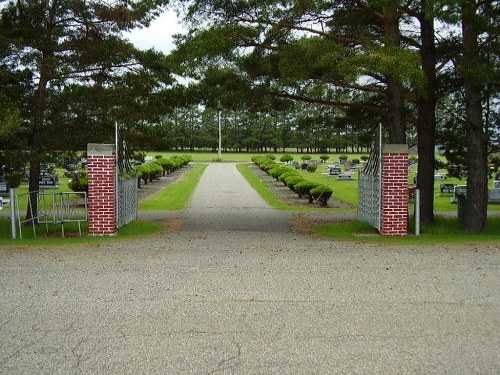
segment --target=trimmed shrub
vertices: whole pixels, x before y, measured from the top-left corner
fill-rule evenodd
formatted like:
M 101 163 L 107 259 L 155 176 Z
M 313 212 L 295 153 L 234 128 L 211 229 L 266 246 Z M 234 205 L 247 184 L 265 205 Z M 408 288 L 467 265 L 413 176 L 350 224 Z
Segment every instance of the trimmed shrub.
M 268 160 L 265 156 L 259 155 L 257 156 L 253 156 L 251 159 L 254 164 L 259 165 L 263 163 Z
M 147 184 L 148 181 L 151 182 L 155 179 L 159 177 L 160 177 L 163 172 L 163 169 L 161 165 L 155 161 L 156 162 L 148 162 L 144 164 L 134 167 L 134 168 L 138 173 L 139 177 L 144 181 L 144 184 Z
M 284 173 L 279 176 L 278 180 L 284 182 L 284 183 L 286 186 L 285 179 L 292 176 L 297 176 L 300 174 L 294 169 L 289 169 L 291 170 Z
M 300 198 L 305 197 L 309 198 L 309 202 L 312 203 L 313 199 L 310 193 L 311 190 L 319 186 L 320 185 L 319 183 L 305 180 L 305 181 L 299 183 L 294 185 L 294 191 L 298 194 Z
M 315 164 L 311 164 L 307 165 L 306 169 L 309 173 L 313 173 L 317 170 L 318 166 Z
M 270 175 L 278 180 L 280 175 L 282 175 L 282 174 L 290 171 L 291 169 L 290 167 L 282 165 L 278 165 L 279 164 L 276 165 L 268 171 L 269 175 Z
M 285 179 L 284 181 L 287 187 L 288 187 L 293 191 L 295 192 L 294 186 L 299 183 L 305 181 L 305 180 L 302 176 L 298 175 L 294 175 L 296 176 L 291 176 Z
M 305 161 L 306 160 L 310 160 L 313 158 L 309 155 L 303 155 L 302 154 L 301 159 Z
M 283 162 L 289 162 L 294 160 L 294 157 L 292 155 L 288 154 L 285 154 L 281 156 L 280 161 Z
M 158 159 L 162 159 L 163 156 L 159 154 L 157 155 L 155 155 L 155 159 L 160 160 Z
M 310 190 L 310 194 L 313 199 L 318 201 L 323 206 L 327 206 L 327 203 L 333 193 L 332 189 L 324 185 L 320 185 Z
M 276 156 L 272 154 L 267 154 L 264 156 L 270 160 L 275 160 L 276 158 Z
M 268 171 L 273 168 L 276 164 L 274 161 L 268 159 L 263 163 L 260 166 L 261 169 L 267 172 Z
M 329 159 L 329 156 L 325 154 L 321 154 L 319 158 L 321 159 L 323 163 L 327 162 L 325 161 Z

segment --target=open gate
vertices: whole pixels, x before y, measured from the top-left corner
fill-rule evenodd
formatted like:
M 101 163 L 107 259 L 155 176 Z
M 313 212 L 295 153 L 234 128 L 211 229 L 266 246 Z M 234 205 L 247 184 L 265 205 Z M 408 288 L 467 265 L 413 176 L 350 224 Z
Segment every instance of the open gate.
M 358 205 L 357 218 L 361 221 L 367 222 L 374 226 L 377 230 L 381 230 L 381 204 L 382 180 L 381 176 L 382 168 L 382 127 L 380 124 L 375 138 L 373 141 L 371 151 L 368 159 L 360 174 L 358 181 Z
M 116 227 L 119 228 L 137 219 L 138 213 L 138 178 L 137 174 L 133 169 L 130 163 L 128 155 L 125 141 L 119 141 L 117 128 L 116 135 L 117 164 L 116 183 Z

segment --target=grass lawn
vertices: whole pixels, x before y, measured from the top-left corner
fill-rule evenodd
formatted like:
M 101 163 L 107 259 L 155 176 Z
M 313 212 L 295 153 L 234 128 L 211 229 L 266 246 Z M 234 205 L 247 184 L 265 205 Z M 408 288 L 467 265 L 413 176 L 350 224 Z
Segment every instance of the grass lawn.
M 357 221 L 352 221 L 319 225 L 313 228 L 316 233 L 332 238 L 347 240 L 377 242 L 401 245 L 422 245 L 442 243 L 461 243 L 465 244 L 483 242 L 500 242 L 499 227 L 500 229 L 500 217 L 492 217 L 488 218 L 486 230 L 480 234 L 463 232 L 456 218 L 452 218 L 436 217 L 435 223 L 431 226 L 422 226 L 420 236 L 410 235 L 402 237 L 382 236 L 370 224 Z
M 61 225 L 52 224 L 48 226 L 48 232 L 47 234 L 45 225 L 41 225 L 36 226 L 36 237 L 35 237 L 31 226 L 23 226 L 23 240 L 17 239 L 14 240 L 10 238 L 10 220 L 6 217 L 0 217 L 0 248 L 5 247 L 19 247 L 19 246 L 31 248 L 36 247 L 66 247 L 74 245 L 89 245 L 101 242 L 118 240 L 145 235 L 149 235 L 161 232 L 165 226 L 164 222 L 148 221 L 134 221 L 119 229 L 115 236 L 88 236 L 88 223 L 82 223 L 82 236 L 78 236 L 78 229 L 75 223 L 64 224 L 66 237 L 62 238 L 61 233 Z
M 346 209 L 336 208 L 314 207 L 299 206 L 287 205 L 279 202 L 269 190 L 264 182 L 253 172 L 248 164 L 238 164 L 237 167 L 238 171 L 243 175 L 250 184 L 259 194 L 262 198 L 266 200 L 273 208 L 283 210 L 306 211 L 333 211 L 344 210 Z M 341 199 L 337 194 L 335 198 Z
M 139 202 L 139 210 L 181 210 L 186 207 L 203 172 L 207 166 L 207 164 L 196 164 L 195 166 L 186 172 L 177 180 L 163 189 Z
M 161 155 L 168 158 L 174 155 L 186 154 L 192 156 L 194 162 L 218 162 L 218 156 L 217 152 L 212 153 L 210 152 L 201 152 L 179 151 L 177 152 L 147 152 L 147 155 L 154 157 L 157 155 Z M 258 155 L 260 153 L 250 152 L 236 153 L 230 152 L 226 153 L 222 152 L 222 162 L 250 162 L 252 156 Z M 289 152 L 289 154 L 293 156 L 295 161 L 301 162 L 301 156 L 305 155 L 305 153 L 301 154 L 299 153 Z M 331 156 L 327 161 L 329 162 L 338 161 L 341 154 L 325 154 Z M 368 155 L 368 152 L 363 154 L 346 154 L 350 160 L 354 159 L 358 159 L 363 155 Z M 276 156 L 276 161 L 285 153 L 281 152 L 276 153 L 268 153 Z M 319 161 L 320 154 L 309 154 L 314 159 Z

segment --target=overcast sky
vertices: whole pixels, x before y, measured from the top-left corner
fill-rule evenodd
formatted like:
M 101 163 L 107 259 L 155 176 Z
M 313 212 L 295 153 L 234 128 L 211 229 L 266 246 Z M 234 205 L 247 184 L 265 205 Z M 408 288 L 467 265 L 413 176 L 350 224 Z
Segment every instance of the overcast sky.
M 144 49 L 154 48 L 159 51 L 166 53 L 170 52 L 174 47 L 172 35 L 182 33 L 184 30 L 179 23 L 175 12 L 171 11 L 165 11 L 162 15 L 153 22 L 151 24 L 149 28 L 139 29 L 125 35 L 137 48 Z

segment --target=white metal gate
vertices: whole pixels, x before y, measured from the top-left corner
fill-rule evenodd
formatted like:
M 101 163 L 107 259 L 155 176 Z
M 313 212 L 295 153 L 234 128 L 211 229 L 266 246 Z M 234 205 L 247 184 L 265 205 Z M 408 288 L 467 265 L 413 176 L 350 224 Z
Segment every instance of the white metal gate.
M 138 184 L 137 177 L 135 176 L 127 179 L 123 179 L 119 178 L 117 182 L 117 229 L 127 224 L 132 221 L 137 219 L 138 205 Z
M 381 155 L 382 149 L 382 128 L 380 125 L 372 145 L 372 149 L 369 157 L 363 169 L 360 174 L 358 182 L 358 207 L 357 216 L 358 220 L 370 223 L 372 225 L 378 230 L 380 230 L 381 217 L 381 165 L 382 159 Z

